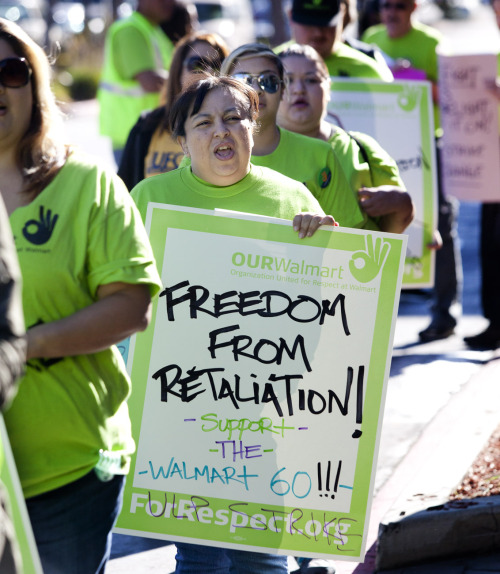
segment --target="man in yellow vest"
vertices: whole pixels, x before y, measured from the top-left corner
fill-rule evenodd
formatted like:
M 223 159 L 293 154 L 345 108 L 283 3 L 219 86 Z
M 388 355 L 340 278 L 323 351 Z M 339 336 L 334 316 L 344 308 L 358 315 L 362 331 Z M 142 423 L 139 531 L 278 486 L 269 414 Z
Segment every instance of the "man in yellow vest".
M 100 105 L 100 133 L 111 138 L 115 162 L 119 165 L 123 149 L 130 130 L 144 110 L 156 108 L 160 102 L 160 94 L 166 81 L 174 46 L 160 27 L 160 23 L 170 19 L 174 5 L 174 0 L 138 0 L 137 9 L 128 18 L 114 22 L 107 33 L 104 55 L 104 63 L 97 97 Z

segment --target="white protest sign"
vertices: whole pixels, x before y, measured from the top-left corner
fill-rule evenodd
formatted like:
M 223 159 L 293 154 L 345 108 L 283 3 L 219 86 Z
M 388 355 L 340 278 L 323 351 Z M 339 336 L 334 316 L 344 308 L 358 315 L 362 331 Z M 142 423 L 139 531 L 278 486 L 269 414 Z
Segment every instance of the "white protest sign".
M 391 83 L 334 77 L 332 81 L 331 101 L 328 106 L 329 113 L 333 114 L 345 130 L 362 132 L 374 137 L 396 162 L 405 185 L 413 200 L 416 210 L 416 218 L 405 232 L 408 236 L 408 247 L 402 288 L 428 287 L 434 284 L 434 252 L 425 246 L 433 240 L 433 232 L 437 224 L 437 188 L 434 125 L 430 83 L 425 81 L 395 81 Z
M 487 82 L 494 82 L 497 74 L 497 54 L 451 55 L 439 54 L 439 96 L 443 137 L 442 159 L 443 169 L 443 184 L 445 193 L 456 197 L 461 200 L 488 202 L 500 202 L 500 153 L 498 111 L 498 100 L 486 91 Z
M 123 509 L 116 526 L 119 532 L 226 547 L 305 556 L 335 556 L 342 560 L 362 560 L 363 555 L 379 438 L 407 237 L 340 228 L 321 229 L 311 238 L 300 241 L 289 222 L 218 216 L 210 212 L 150 204 L 146 224 L 165 289 L 155 301 L 151 327 L 131 340 L 128 363 L 134 387 L 129 403 L 137 449 L 125 490 Z

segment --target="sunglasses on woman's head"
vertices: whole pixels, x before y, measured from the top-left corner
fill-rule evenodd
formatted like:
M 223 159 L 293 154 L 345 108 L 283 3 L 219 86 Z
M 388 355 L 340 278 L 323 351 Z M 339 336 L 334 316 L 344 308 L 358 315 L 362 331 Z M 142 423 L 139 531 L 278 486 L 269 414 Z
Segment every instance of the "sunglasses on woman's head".
M 216 59 L 212 60 L 203 58 L 198 56 L 194 56 L 189 58 L 185 64 L 186 70 L 190 72 L 207 72 L 217 70 L 220 68 L 220 61 Z
M 270 72 L 260 74 L 242 73 L 237 73 L 233 74 L 233 77 L 251 86 L 252 86 L 255 80 L 259 88 L 265 92 L 271 94 L 275 94 L 278 90 L 280 86 L 281 82 L 279 76 L 274 73 Z
M 31 70 L 25 58 L 11 57 L 1 60 L 0 61 L 0 84 L 7 88 L 20 88 L 26 86 L 30 80 Z

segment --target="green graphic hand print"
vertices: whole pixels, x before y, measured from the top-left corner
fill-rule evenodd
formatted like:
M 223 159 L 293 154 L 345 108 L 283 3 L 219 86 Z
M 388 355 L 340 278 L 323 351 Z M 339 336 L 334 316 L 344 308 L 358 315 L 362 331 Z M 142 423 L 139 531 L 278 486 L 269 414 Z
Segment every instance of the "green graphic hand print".
M 398 97 L 398 104 L 402 110 L 409 112 L 413 110 L 416 106 L 419 100 L 420 94 L 420 88 L 416 86 L 404 86 L 404 88 Z
M 390 249 L 390 244 L 383 242 L 382 238 L 378 237 L 375 241 L 375 247 L 373 244 L 373 236 L 368 234 L 365 238 L 366 251 L 358 251 L 353 254 L 349 264 L 349 268 L 352 275 L 355 279 L 362 283 L 367 283 L 371 281 L 378 275 L 384 264 Z

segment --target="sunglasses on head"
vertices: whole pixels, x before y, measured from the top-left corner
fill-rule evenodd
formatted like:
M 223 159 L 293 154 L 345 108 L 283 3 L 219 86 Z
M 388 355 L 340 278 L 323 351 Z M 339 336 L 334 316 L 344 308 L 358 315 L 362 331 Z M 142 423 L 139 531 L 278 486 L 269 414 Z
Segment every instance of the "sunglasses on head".
M 0 84 L 7 88 L 20 88 L 26 86 L 30 80 L 31 70 L 25 58 L 13 57 L 0 60 Z
M 279 76 L 271 72 L 259 74 L 243 73 L 239 73 L 233 74 L 233 77 L 251 86 L 252 86 L 255 80 L 259 88 L 265 92 L 272 94 L 277 92 L 280 86 L 281 82 Z
M 211 70 L 217 70 L 220 68 L 220 64 L 219 60 L 214 60 L 206 59 L 198 56 L 194 56 L 189 58 L 185 64 L 186 70 L 190 72 L 207 72 Z
M 393 9 L 399 11 L 404 11 L 408 8 L 406 4 L 401 2 L 396 3 L 392 3 L 386 2 L 381 4 L 380 8 L 384 10 L 388 10 Z

